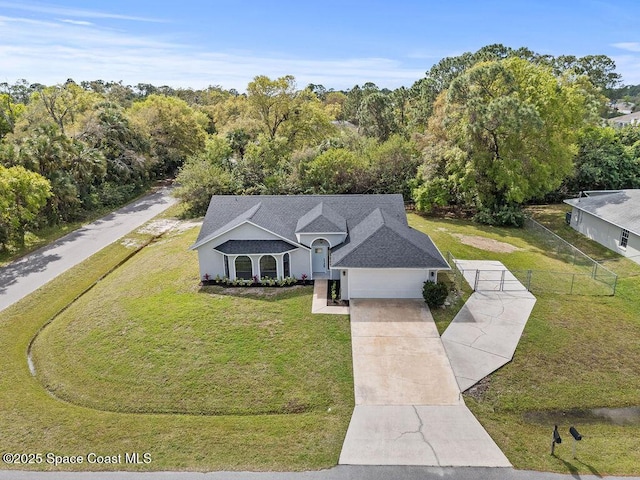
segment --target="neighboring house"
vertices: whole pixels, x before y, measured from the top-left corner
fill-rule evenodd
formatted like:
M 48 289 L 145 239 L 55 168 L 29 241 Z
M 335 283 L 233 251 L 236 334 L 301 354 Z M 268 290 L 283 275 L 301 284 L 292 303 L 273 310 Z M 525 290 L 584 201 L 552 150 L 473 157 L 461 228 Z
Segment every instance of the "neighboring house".
M 294 276 L 299 279 L 305 274 L 308 279 L 327 278 L 341 280 L 341 298 L 421 298 L 423 283 L 428 280 L 436 282 L 438 270 L 448 270 L 449 266 L 429 236 L 408 226 L 402 195 L 317 195 L 279 196 L 257 195 L 253 196 L 213 196 L 197 240 L 189 249 L 198 251 L 201 278 L 223 277 L 249 279 L 255 276 L 276 278 Z
M 570 224 L 573 228 L 595 241 L 620 254 L 640 264 L 640 189 L 628 189 L 626 190 L 594 191 L 583 192 L 579 198 L 565 200 L 565 202 L 573 207 L 571 215 Z
M 614 127 L 623 127 L 627 125 L 640 125 L 640 111 L 612 118 L 607 121 Z
M 610 107 L 611 109 L 616 111 L 623 115 L 629 114 L 633 112 L 634 104 L 622 101 L 615 101 L 610 103 Z

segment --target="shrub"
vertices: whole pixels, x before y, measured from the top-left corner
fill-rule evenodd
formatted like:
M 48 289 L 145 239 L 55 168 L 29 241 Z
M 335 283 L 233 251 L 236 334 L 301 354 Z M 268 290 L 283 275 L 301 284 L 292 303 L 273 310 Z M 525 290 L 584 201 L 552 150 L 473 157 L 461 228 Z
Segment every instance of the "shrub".
M 448 288 L 446 284 L 442 283 L 437 283 L 426 281 L 423 286 L 423 297 L 425 301 L 430 308 L 442 306 L 448 295 Z
M 476 222 L 488 225 L 522 227 L 524 224 L 525 217 L 520 207 L 516 205 L 504 205 L 496 211 L 484 208 L 480 209 L 477 213 L 474 218 Z

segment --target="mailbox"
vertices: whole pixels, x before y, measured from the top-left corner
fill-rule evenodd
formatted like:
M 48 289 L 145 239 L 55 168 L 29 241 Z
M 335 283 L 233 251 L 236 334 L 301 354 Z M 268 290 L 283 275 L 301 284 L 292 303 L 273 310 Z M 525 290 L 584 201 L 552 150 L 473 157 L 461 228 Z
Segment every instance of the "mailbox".
M 556 444 L 560 444 L 562 441 L 561 437 L 558 431 L 558 426 L 556 425 L 555 424 L 552 436 L 551 449 L 551 455 L 554 455 L 555 447 Z
M 572 425 L 569 430 L 570 433 L 576 441 L 578 441 L 582 440 L 582 436 Z

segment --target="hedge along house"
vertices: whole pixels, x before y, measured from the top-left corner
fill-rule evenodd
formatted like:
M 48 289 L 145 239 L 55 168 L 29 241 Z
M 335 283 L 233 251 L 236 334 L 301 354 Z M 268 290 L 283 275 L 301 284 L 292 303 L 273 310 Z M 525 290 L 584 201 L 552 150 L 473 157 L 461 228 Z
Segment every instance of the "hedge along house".
M 571 227 L 593 240 L 618 253 L 640 264 L 640 189 L 628 189 L 626 190 L 589 191 L 582 192 L 579 198 L 565 200 L 565 202 L 573 207 L 571 212 L 570 223 Z
M 220 277 L 247 279 L 268 277 L 275 278 L 294 276 L 299 279 L 304 275 L 309 279 L 341 279 L 341 298 L 422 298 L 422 284 L 427 280 L 436 282 L 438 270 L 448 270 L 449 266 L 429 236 L 408 226 L 402 195 L 317 195 L 279 196 L 258 195 L 254 196 L 213 196 L 197 240 L 190 248 L 198 252 L 201 279 Z

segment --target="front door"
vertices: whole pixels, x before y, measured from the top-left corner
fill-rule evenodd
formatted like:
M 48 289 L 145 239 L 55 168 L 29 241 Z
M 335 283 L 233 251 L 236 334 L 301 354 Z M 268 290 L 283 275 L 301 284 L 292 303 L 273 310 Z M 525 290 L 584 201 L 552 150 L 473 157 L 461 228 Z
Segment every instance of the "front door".
M 312 268 L 313 272 L 319 272 L 323 273 L 327 272 L 327 267 L 326 263 L 327 255 L 327 247 L 323 245 L 312 246 Z

